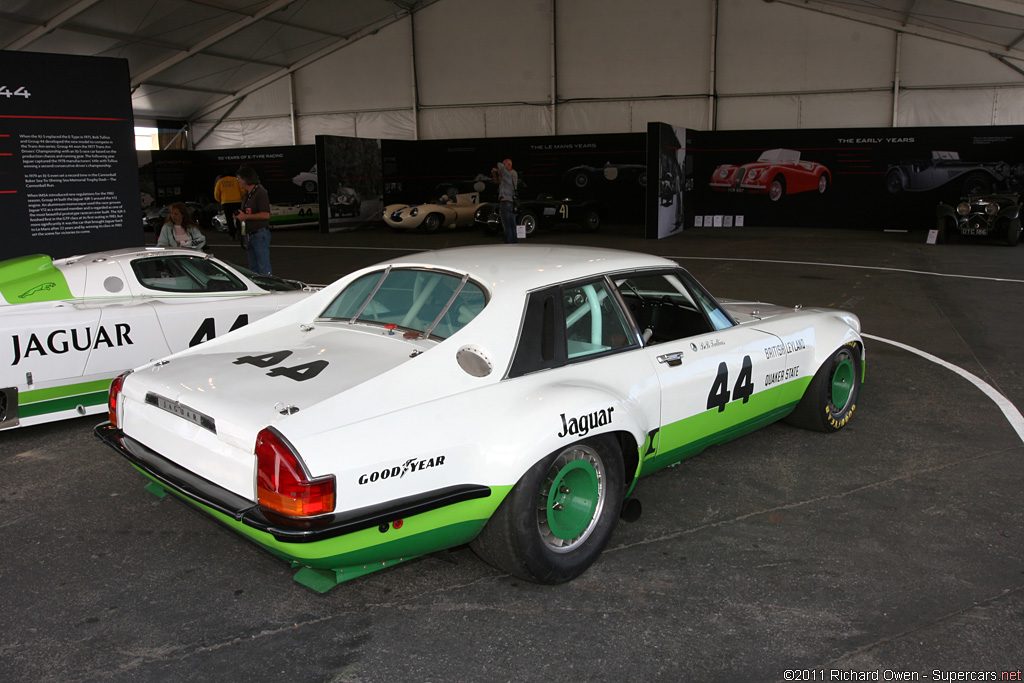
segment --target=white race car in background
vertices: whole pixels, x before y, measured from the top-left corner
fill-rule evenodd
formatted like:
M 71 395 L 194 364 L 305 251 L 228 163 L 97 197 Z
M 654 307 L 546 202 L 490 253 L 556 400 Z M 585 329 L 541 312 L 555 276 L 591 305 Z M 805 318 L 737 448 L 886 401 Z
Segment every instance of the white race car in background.
M 432 551 L 467 543 L 487 562 L 527 580 L 557 584 L 581 574 L 601 553 L 638 478 L 782 418 L 824 433 L 842 428 L 854 413 L 865 363 L 858 317 L 839 310 L 786 308 L 757 303 L 720 304 L 675 262 L 647 255 L 589 248 L 494 245 L 421 253 L 357 271 L 271 318 L 125 374 L 112 383 L 109 418 L 95 432 L 150 479 L 149 490 L 171 492 L 300 569 L 295 580 L 322 592 L 343 581 Z
M 448 203 L 428 203 L 416 205 L 392 204 L 385 207 L 383 216 L 385 223 L 395 230 L 421 230 L 431 233 L 444 229 L 466 228 L 474 225 L 476 211 L 479 207 L 479 193 L 471 192 L 456 195 L 452 201 L 442 200 Z
M 55 260 L 39 254 L 0 262 L 0 377 L 0 429 L 35 424 L 105 411 L 110 381 L 121 372 L 176 351 L 182 350 L 266 316 L 308 296 L 314 290 L 296 282 L 256 274 L 193 250 L 150 248 L 117 250 Z

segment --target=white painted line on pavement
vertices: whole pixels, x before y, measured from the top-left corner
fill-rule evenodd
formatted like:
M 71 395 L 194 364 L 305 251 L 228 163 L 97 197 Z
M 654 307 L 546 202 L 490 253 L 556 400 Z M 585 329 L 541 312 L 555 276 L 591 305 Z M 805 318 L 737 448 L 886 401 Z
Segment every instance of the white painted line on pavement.
M 1014 404 L 985 381 L 968 371 L 931 354 L 911 346 L 898 342 L 873 335 L 862 333 L 863 337 L 898 347 L 939 365 L 957 374 L 971 382 L 990 398 L 1000 409 L 1023 443 L 1024 441 L 1024 417 Z

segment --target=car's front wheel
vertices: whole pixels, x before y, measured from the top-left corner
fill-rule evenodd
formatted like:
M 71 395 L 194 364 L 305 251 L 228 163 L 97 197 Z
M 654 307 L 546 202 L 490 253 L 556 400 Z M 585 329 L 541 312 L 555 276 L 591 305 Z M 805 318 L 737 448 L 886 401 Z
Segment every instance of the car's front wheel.
M 500 505 L 471 547 L 484 561 L 517 577 L 540 583 L 555 584 L 566 582 L 583 573 L 598 557 L 610 539 L 619 515 L 624 493 L 624 465 L 620 449 L 615 439 L 607 434 L 578 441 L 550 454 L 528 470 Z
M 440 229 L 442 222 L 442 218 L 439 214 L 431 214 L 426 217 L 423 222 L 423 229 L 429 233 L 435 233 Z
M 819 368 L 794 411 L 785 420 L 797 426 L 816 431 L 829 432 L 837 431 L 846 425 L 854 413 L 861 386 L 862 367 L 860 350 L 856 343 L 851 342 L 837 349 Z
M 781 175 L 777 175 L 772 181 L 769 186 L 768 194 L 771 201 L 778 201 L 785 195 L 785 180 Z
M 1020 219 L 1014 219 L 1007 222 L 1006 244 L 1009 246 L 1017 246 L 1020 240 L 1022 229 Z
M 584 217 L 583 225 L 584 229 L 590 232 L 596 232 L 600 228 L 601 222 L 601 216 L 599 212 L 595 210 L 589 210 Z
M 819 194 L 823 194 L 827 189 L 829 185 L 829 179 L 828 175 L 823 173 L 819 178 L 818 183 L 818 190 Z

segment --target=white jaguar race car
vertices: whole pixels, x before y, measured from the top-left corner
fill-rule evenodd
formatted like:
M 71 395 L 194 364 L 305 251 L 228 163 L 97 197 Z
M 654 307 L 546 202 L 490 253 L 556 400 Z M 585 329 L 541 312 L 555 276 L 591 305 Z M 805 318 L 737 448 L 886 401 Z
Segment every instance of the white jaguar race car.
M 116 379 L 111 388 L 108 421 L 95 432 L 150 480 L 146 488 L 159 495 L 170 492 L 298 568 L 294 579 L 318 591 L 425 553 L 468 543 L 484 561 L 521 578 L 546 583 L 562 583 L 582 573 L 602 552 L 639 478 L 782 418 L 812 430 L 830 432 L 843 428 L 854 413 L 864 372 L 864 348 L 857 316 L 842 311 L 733 302 L 720 304 L 675 262 L 647 255 L 589 248 L 494 245 L 415 254 L 354 272 L 285 311 L 183 352 L 152 362 Z
M 479 192 L 458 194 L 453 198 L 445 196 L 439 202 L 414 205 L 392 204 L 385 207 L 383 217 L 386 224 L 395 230 L 421 230 L 432 234 L 442 229 L 450 230 L 469 227 L 474 224 L 476 211 L 479 207 Z
M 193 250 L 145 248 L 118 250 L 54 260 L 41 254 L 0 261 L 0 335 L 5 341 L 0 352 L 0 430 L 104 412 L 111 380 L 123 371 L 199 343 L 263 317 L 310 295 L 314 291 L 301 283 L 259 275 Z

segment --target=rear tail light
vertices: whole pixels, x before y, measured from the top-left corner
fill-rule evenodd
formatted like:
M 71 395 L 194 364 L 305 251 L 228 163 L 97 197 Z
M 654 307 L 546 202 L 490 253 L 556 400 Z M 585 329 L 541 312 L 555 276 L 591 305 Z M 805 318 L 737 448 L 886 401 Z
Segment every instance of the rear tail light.
M 119 428 L 118 419 L 118 403 L 119 403 L 124 381 L 127 376 L 131 372 L 126 372 L 115 378 L 111 383 L 108 396 L 108 419 L 115 428 Z
M 308 473 L 292 447 L 282 435 L 272 428 L 265 428 L 259 432 L 256 440 L 255 451 L 257 458 L 257 501 L 259 505 L 271 511 L 291 517 L 309 517 L 333 512 L 335 505 L 335 480 L 334 475 L 313 479 Z

